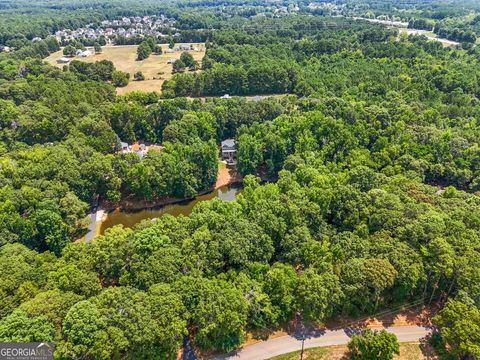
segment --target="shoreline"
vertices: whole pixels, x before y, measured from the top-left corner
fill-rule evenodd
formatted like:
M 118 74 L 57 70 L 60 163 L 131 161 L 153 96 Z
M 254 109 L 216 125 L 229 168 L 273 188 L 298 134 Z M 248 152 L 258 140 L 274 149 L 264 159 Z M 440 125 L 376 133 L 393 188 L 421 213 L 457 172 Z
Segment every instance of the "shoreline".
M 122 199 L 119 203 L 113 204 L 106 202 L 102 202 L 98 207 L 96 214 L 96 219 L 94 227 L 92 231 L 93 235 L 92 240 L 99 236 L 102 225 L 106 220 L 109 213 L 116 211 L 133 213 L 145 210 L 161 208 L 168 205 L 173 205 L 191 201 L 200 196 L 207 194 L 226 186 L 241 183 L 242 179 L 239 173 L 234 169 L 221 165 L 219 169 L 216 183 L 209 189 L 199 192 L 195 196 L 188 198 L 172 198 L 168 197 L 159 199 L 149 200 L 149 201 L 134 199 Z
M 183 202 L 187 202 L 192 200 L 199 196 L 201 196 L 217 190 L 222 187 L 242 182 L 242 179 L 239 173 L 235 169 L 221 166 L 219 169 L 216 183 L 209 189 L 199 192 L 192 197 L 184 198 L 177 198 L 167 197 L 150 200 L 144 200 L 131 198 L 127 197 L 121 200 L 117 203 L 111 203 L 103 201 L 99 206 L 99 210 L 96 212 L 98 217 L 101 210 L 102 212 L 99 216 L 106 216 L 109 212 L 118 211 L 134 212 L 149 209 L 159 208 L 168 205 L 179 204 Z

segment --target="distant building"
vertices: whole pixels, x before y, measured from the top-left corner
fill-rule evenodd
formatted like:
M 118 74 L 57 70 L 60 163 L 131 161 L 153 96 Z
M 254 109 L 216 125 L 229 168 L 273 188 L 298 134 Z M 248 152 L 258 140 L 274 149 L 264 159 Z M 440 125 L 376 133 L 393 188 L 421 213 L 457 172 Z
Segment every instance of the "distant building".
M 235 140 L 233 139 L 227 139 L 221 142 L 221 158 L 227 162 L 227 164 L 232 165 L 236 164 L 236 147 Z
M 222 99 L 229 99 L 232 97 L 228 94 L 226 94 L 220 97 Z
M 91 51 L 89 50 L 84 50 L 86 51 L 82 51 L 78 52 L 77 50 L 77 55 L 81 57 L 87 57 L 93 55 Z
M 59 58 L 57 61 L 57 63 L 61 64 L 65 64 L 70 62 L 71 59 L 67 57 L 64 56 L 64 57 Z
M 133 153 L 137 155 L 142 160 L 147 153 L 147 152 L 153 149 L 154 150 L 158 151 L 162 149 L 163 147 L 157 144 L 152 144 L 148 146 L 144 143 L 134 142 L 136 143 L 129 144 L 126 142 L 120 142 L 118 146 L 117 144 L 116 150 L 119 152 L 124 153 Z
M 130 149 L 129 145 L 127 144 L 129 143 L 124 142 L 120 142 L 120 147 L 122 152 L 128 152 Z
M 191 46 L 186 44 L 181 44 L 175 47 L 176 52 L 177 51 L 189 51 L 191 50 Z

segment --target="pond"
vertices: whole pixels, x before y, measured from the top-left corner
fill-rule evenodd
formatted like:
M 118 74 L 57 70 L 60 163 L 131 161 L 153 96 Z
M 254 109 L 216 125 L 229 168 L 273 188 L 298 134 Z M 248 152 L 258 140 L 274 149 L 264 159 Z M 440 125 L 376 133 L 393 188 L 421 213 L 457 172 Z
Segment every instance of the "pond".
M 104 234 L 105 230 L 116 225 L 122 224 L 125 227 L 130 228 L 144 219 L 151 219 L 158 218 L 165 214 L 169 214 L 174 216 L 183 215 L 189 215 L 197 203 L 219 197 L 223 201 L 231 201 L 235 200 L 237 195 L 241 189 L 241 184 L 237 183 L 234 184 L 223 186 L 209 193 L 197 196 L 193 199 L 184 201 L 177 203 L 154 208 L 150 208 L 138 211 L 126 211 L 116 210 L 108 213 L 105 219 L 101 224 L 100 235 Z

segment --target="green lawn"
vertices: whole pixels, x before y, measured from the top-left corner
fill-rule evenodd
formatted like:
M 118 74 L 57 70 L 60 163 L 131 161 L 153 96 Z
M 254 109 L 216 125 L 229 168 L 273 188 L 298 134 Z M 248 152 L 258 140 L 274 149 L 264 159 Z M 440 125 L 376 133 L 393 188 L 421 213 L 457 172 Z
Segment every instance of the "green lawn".
M 344 359 L 348 349 L 346 346 L 331 346 L 329 347 L 320 347 L 305 349 L 303 360 L 339 360 Z M 402 343 L 400 346 L 400 355 L 394 357 L 394 360 L 418 360 L 427 359 L 432 360 L 437 358 L 432 352 L 431 348 L 428 349 L 428 354 L 425 354 L 419 343 Z M 269 360 L 300 360 L 300 351 L 296 351 L 290 353 L 284 354 L 268 359 Z
M 306 349 L 304 352 L 304 359 L 326 359 L 325 355 L 327 355 L 333 347 L 316 347 L 318 348 L 314 348 Z M 269 360 L 295 360 L 300 358 L 300 351 L 296 351 L 290 353 L 284 354 L 268 359 Z

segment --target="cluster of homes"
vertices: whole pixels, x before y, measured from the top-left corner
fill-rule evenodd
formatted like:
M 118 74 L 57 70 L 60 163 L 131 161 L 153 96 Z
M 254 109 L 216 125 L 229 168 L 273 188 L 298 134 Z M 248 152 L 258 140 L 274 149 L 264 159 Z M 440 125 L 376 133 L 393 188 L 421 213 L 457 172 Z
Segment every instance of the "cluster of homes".
M 323 10 L 327 13 L 334 15 L 338 12 L 339 13 L 344 9 L 346 8 L 346 4 L 339 4 L 332 2 L 324 2 L 318 1 L 320 2 L 310 2 L 307 6 L 308 9 L 313 10 Z
M 184 52 L 187 51 L 192 51 L 199 52 L 204 51 L 201 49 L 193 46 L 193 44 L 180 44 L 176 46 L 175 45 L 174 49 L 168 49 L 164 52 L 169 53 L 173 53 L 176 51 Z M 167 60 L 167 64 L 173 64 L 180 59 L 173 58 Z
M 128 38 L 132 37 L 150 35 L 158 37 L 166 37 L 166 33 L 170 33 L 176 31 L 175 24 L 175 20 L 168 18 L 163 15 L 158 16 L 130 17 L 126 17 L 116 20 L 104 20 L 99 25 L 89 24 L 85 27 L 72 30 L 66 29 L 55 32 L 56 39 L 61 42 L 66 42 L 74 40 L 83 39 L 95 40 L 103 36 L 108 43 L 112 43 L 117 36 L 122 36 Z
M 289 15 L 287 14 L 298 12 L 300 9 L 298 5 L 296 4 L 294 4 L 288 7 L 286 6 L 280 6 L 273 9 L 272 12 L 274 16 Z
M 138 155 L 142 159 L 149 150 L 155 150 L 159 151 L 164 148 L 160 145 L 147 145 L 143 143 L 138 143 L 129 144 L 123 141 L 119 143 L 118 152 L 123 153 L 134 153 Z M 229 165 L 236 165 L 236 145 L 234 139 L 227 139 L 222 141 L 220 146 L 221 158 Z
M 95 54 L 94 53 L 92 50 L 90 50 L 86 49 L 86 50 L 77 49 L 76 52 L 76 56 L 83 57 L 88 57 Z M 57 60 L 57 63 L 61 64 L 65 64 L 69 63 L 72 59 L 72 58 L 67 56 L 63 56 Z
M 129 144 L 126 142 L 120 141 L 119 145 L 117 148 L 118 152 L 123 153 L 135 153 L 140 159 L 144 159 L 143 158 L 147 152 L 151 150 L 160 151 L 163 149 L 163 146 L 156 144 L 150 144 L 148 145 L 144 143 L 134 142 L 136 143 Z

